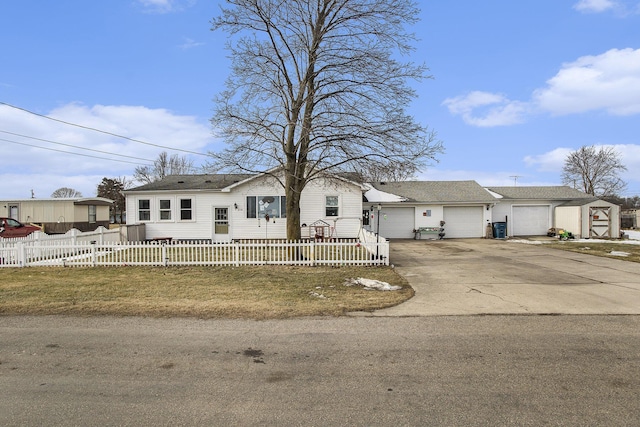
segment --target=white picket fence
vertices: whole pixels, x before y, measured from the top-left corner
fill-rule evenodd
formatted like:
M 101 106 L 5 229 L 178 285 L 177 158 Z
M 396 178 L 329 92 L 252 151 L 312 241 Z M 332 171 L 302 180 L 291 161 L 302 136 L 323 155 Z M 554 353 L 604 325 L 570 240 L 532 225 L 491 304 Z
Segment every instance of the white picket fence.
M 200 242 L 108 242 L 98 243 L 98 241 L 69 243 L 48 241 L 30 242 L 17 242 L 12 245 L 0 245 L 0 267 L 61 266 L 75 266 L 79 267 L 102 266 L 206 266 L 281 265 L 315 266 L 322 265 L 340 266 L 353 265 L 389 265 L 389 243 L 384 239 L 379 239 L 375 237 L 369 241 L 355 239 L 348 241 L 317 242 L 313 241 L 277 241 L 273 240 L 228 242 L 222 243 Z

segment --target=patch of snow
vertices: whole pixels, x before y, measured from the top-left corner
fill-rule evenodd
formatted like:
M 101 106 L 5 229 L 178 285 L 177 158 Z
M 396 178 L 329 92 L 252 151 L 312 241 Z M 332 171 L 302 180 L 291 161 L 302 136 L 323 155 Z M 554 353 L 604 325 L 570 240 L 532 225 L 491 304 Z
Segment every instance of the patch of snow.
M 626 257 L 630 255 L 630 253 L 619 251 L 612 251 L 611 250 L 610 255 L 617 256 Z
M 403 197 L 393 194 L 384 192 L 376 189 L 367 184 L 365 184 L 368 189 L 364 194 L 368 202 L 374 203 L 381 202 L 403 202 L 408 200 Z
M 623 233 L 627 235 L 628 235 L 630 240 L 640 240 L 640 231 L 638 230 L 623 230 Z
M 390 291 L 399 290 L 403 287 L 399 286 L 390 285 L 389 283 L 380 281 L 374 279 L 358 278 L 354 279 L 352 278 L 346 280 L 344 284 L 346 286 L 355 286 L 353 285 L 363 286 L 365 290 L 371 290 Z
M 316 292 L 309 292 L 309 295 L 313 297 L 315 297 L 321 299 L 327 299 L 327 297 L 323 295 Z
M 485 190 L 486 191 L 492 195 L 492 196 L 496 198 L 501 199 L 503 198 L 503 196 L 490 190 L 486 188 L 484 188 Z

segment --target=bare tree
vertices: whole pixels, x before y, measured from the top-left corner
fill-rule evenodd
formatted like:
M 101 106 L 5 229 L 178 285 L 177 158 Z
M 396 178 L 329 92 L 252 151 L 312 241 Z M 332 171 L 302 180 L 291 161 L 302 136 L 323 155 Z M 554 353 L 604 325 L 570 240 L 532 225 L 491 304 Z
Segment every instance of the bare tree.
M 385 165 L 363 165 L 362 169 L 355 171 L 360 175 L 363 182 L 376 182 L 383 181 L 392 182 L 403 181 L 415 178 L 416 173 L 418 172 L 418 168 L 412 164 L 407 165 L 403 164 L 392 164 Z
M 134 179 L 139 182 L 146 184 L 157 181 L 169 175 L 189 174 L 194 172 L 194 168 L 193 161 L 184 156 L 176 154 L 169 156 L 167 152 L 161 152 L 158 157 L 154 162 L 153 166 L 139 166 L 134 169 Z
M 52 198 L 77 198 L 82 197 L 82 195 L 80 191 L 71 188 L 65 187 L 61 187 L 54 191 L 51 195 Z
M 123 221 L 124 212 L 126 212 L 126 200 L 122 191 L 126 189 L 130 186 L 130 182 L 125 177 L 119 178 L 108 178 L 104 177 L 97 188 L 97 196 L 114 200 L 114 204 L 110 206 L 110 218 L 113 218 L 114 223 L 122 223 Z
M 221 153 L 211 153 L 216 159 L 213 168 L 249 172 L 279 171 L 274 175 L 285 189 L 287 216 L 287 238 L 300 239 L 299 205 L 301 192 L 310 180 L 338 172 L 382 168 L 393 164 L 421 168 L 443 150 L 434 132 L 421 125 L 405 112 L 405 108 L 416 95 L 407 80 L 420 81 L 427 78 L 425 66 L 398 60 L 413 49 L 414 35 L 406 32 L 405 25 L 416 23 L 419 10 L 413 0 L 293 0 L 285 2 L 273 0 L 228 0 L 219 17 L 212 20 L 213 30 L 227 30 L 232 63 L 231 75 L 226 84 L 226 90 L 217 96 L 212 124 L 229 145 Z
M 598 149 L 594 146 L 583 146 L 579 149 L 569 154 L 566 159 L 563 167 L 562 180 L 565 185 L 569 185 L 595 196 L 610 196 L 615 195 L 622 191 L 626 188 L 626 183 L 620 178 L 619 173 L 628 169 L 622 164 L 620 154 L 612 147 L 601 147 Z

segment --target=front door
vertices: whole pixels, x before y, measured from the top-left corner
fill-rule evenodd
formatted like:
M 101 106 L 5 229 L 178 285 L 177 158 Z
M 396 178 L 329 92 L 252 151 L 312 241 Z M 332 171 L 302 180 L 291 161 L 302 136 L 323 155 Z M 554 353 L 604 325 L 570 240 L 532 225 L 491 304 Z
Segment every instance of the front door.
M 229 207 L 213 207 L 213 241 L 230 241 L 229 230 Z
M 16 205 L 10 205 L 9 208 L 9 217 L 18 221 L 19 221 L 19 217 L 18 206 Z

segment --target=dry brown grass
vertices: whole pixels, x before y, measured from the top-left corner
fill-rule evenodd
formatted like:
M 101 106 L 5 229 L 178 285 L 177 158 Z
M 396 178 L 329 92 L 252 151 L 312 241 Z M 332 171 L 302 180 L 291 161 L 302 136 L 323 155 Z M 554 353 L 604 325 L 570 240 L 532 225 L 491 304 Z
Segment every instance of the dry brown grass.
M 581 253 L 633 262 L 640 262 L 640 245 L 634 244 L 627 244 L 614 241 L 610 243 L 579 241 L 572 241 L 560 241 L 551 243 L 545 246 L 553 248 L 574 252 Z M 615 255 L 620 252 L 629 254 L 626 256 Z
M 337 316 L 354 311 L 369 311 L 396 305 L 412 297 L 414 292 L 404 279 L 389 267 L 264 267 L 181 267 L 159 268 L 155 267 L 89 268 L 0 268 L 0 315 L 23 314 L 105 315 L 126 316 L 270 319 L 306 316 Z M 375 279 L 402 286 L 400 291 L 368 291 L 358 287 L 343 286 L 346 279 L 355 277 Z

